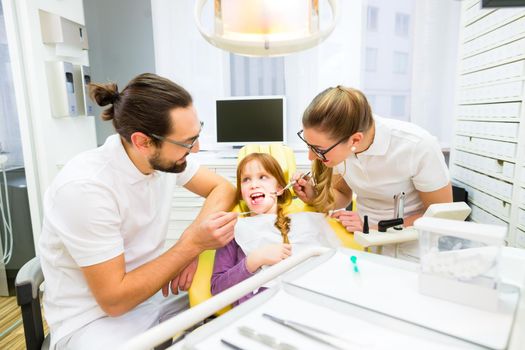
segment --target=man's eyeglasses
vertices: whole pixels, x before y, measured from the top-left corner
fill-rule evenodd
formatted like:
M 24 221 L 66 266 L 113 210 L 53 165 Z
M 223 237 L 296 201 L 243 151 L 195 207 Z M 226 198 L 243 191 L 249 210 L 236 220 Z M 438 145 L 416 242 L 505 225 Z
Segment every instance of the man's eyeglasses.
M 152 137 L 156 139 L 164 142 L 168 142 L 185 148 L 189 150 L 191 150 L 197 142 L 203 127 L 204 124 L 201 120 L 200 125 L 200 130 L 198 135 L 194 137 L 191 143 L 184 143 L 173 140 L 170 139 L 165 137 L 154 134 L 149 134 L 151 138 Z
M 299 138 L 303 141 L 314 154 L 323 161 L 327 161 L 327 159 L 325 155 L 342 142 L 346 140 L 347 138 L 346 136 L 333 145 L 326 149 L 320 149 L 317 147 L 310 144 L 304 139 L 302 135 L 304 130 L 300 130 L 297 134 Z

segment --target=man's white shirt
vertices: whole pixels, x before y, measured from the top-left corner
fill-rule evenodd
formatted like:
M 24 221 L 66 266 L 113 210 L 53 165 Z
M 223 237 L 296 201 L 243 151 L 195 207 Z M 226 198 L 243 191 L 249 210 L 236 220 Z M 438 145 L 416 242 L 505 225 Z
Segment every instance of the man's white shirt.
M 102 147 L 77 155 L 59 173 L 46 193 L 44 201 L 44 221 L 39 243 L 42 268 L 45 275 L 45 290 L 44 299 L 45 315 L 52 334 L 51 343 L 52 347 L 60 339 L 90 322 L 106 315 L 98 305 L 83 276 L 81 268 L 104 262 L 124 253 L 126 273 L 156 258 L 163 252 L 168 226 L 174 188 L 185 184 L 196 174 L 199 164 L 188 157 L 186 170 L 179 174 L 169 174 L 156 171 L 148 176 L 138 170 L 127 155 L 118 135 L 111 135 Z

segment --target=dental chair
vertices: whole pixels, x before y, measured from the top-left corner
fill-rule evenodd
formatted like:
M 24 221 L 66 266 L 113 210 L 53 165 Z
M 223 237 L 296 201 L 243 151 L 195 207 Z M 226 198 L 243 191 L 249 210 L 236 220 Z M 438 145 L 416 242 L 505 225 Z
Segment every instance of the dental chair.
M 21 309 L 25 340 L 27 350 L 48 350 L 50 345 L 50 335 L 45 336 L 44 332 L 40 301 L 40 286 L 44 281 L 44 276 L 41 267 L 39 257 L 35 257 L 24 264 L 16 276 L 15 283 L 17 302 Z M 156 350 L 162 350 L 168 348 L 172 343 L 171 338 L 153 349 Z
M 26 346 L 26 350 L 45 350 L 49 349 L 50 341 L 50 336 L 44 336 L 43 321 L 41 311 L 39 289 L 44 280 L 39 258 L 35 257 L 23 265 L 16 276 L 15 283 L 17 302 L 21 309 Z
M 213 269 L 215 254 L 215 250 L 207 250 L 200 254 L 197 270 L 193 279 L 192 285 L 188 291 L 190 307 L 195 306 L 212 297 L 211 292 L 211 278 Z M 245 146 L 240 149 L 237 158 L 238 162 L 250 153 L 267 153 L 272 155 L 280 164 L 285 176 L 287 182 L 296 170 L 295 156 L 291 148 L 280 144 L 258 145 L 254 144 Z M 362 251 L 363 247 L 356 243 L 352 233 L 349 233 L 336 219 L 328 219 L 329 223 L 344 247 Z M 296 197 L 289 206 L 284 210 L 286 214 L 304 211 L 314 211 L 314 209 L 304 203 Z M 248 210 L 244 203 L 240 203 L 232 210 L 239 212 Z M 229 306 L 216 314 L 219 315 L 229 310 Z

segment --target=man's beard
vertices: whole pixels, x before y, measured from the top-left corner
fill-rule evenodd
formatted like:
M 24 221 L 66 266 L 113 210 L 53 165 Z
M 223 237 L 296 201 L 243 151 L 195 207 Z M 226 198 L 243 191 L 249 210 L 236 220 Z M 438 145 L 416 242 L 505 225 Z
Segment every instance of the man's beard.
M 173 164 L 165 165 L 162 161 L 160 157 L 160 151 L 159 151 L 154 154 L 154 155 L 149 161 L 150 164 L 153 169 L 156 170 L 168 173 L 180 173 L 184 171 L 187 165 L 186 161 L 180 164 L 178 164 L 175 162 L 171 163 Z M 187 156 L 188 154 L 184 155 Z

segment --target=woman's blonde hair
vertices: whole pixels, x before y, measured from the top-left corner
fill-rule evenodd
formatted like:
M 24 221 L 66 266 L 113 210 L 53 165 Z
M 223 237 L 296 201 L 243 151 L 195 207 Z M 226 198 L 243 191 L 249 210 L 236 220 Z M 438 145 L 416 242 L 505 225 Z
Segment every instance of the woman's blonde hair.
M 257 161 L 269 174 L 275 178 L 280 186 L 284 188 L 287 183 L 283 171 L 281 167 L 275 158 L 268 154 L 262 153 L 252 153 L 245 156 L 239 163 L 237 167 L 237 200 L 241 203 L 241 207 L 243 211 L 249 210 L 243 200 L 241 190 L 241 183 L 244 170 L 247 164 L 252 161 Z M 292 197 L 290 190 L 286 190 L 282 195 L 277 197 L 277 217 L 275 223 L 275 227 L 280 231 L 283 238 L 283 243 L 289 243 L 288 235 L 290 228 L 290 218 L 284 214 L 284 208 L 291 203 Z
M 357 132 L 367 132 L 373 125 L 373 120 L 371 108 L 364 94 L 360 91 L 356 89 L 340 86 L 326 89 L 315 97 L 306 109 L 303 115 L 302 122 L 304 128 L 313 128 L 320 132 L 325 133 L 333 140 L 341 140 L 350 137 Z M 317 196 L 311 204 L 317 211 L 324 212 L 334 208 L 335 203 L 335 199 L 332 187 L 332 181 L 333 169 L 328 167 L 320 160 L 316 158 L 312 165 L 312 172 L 316 185 L 316 190 Z

